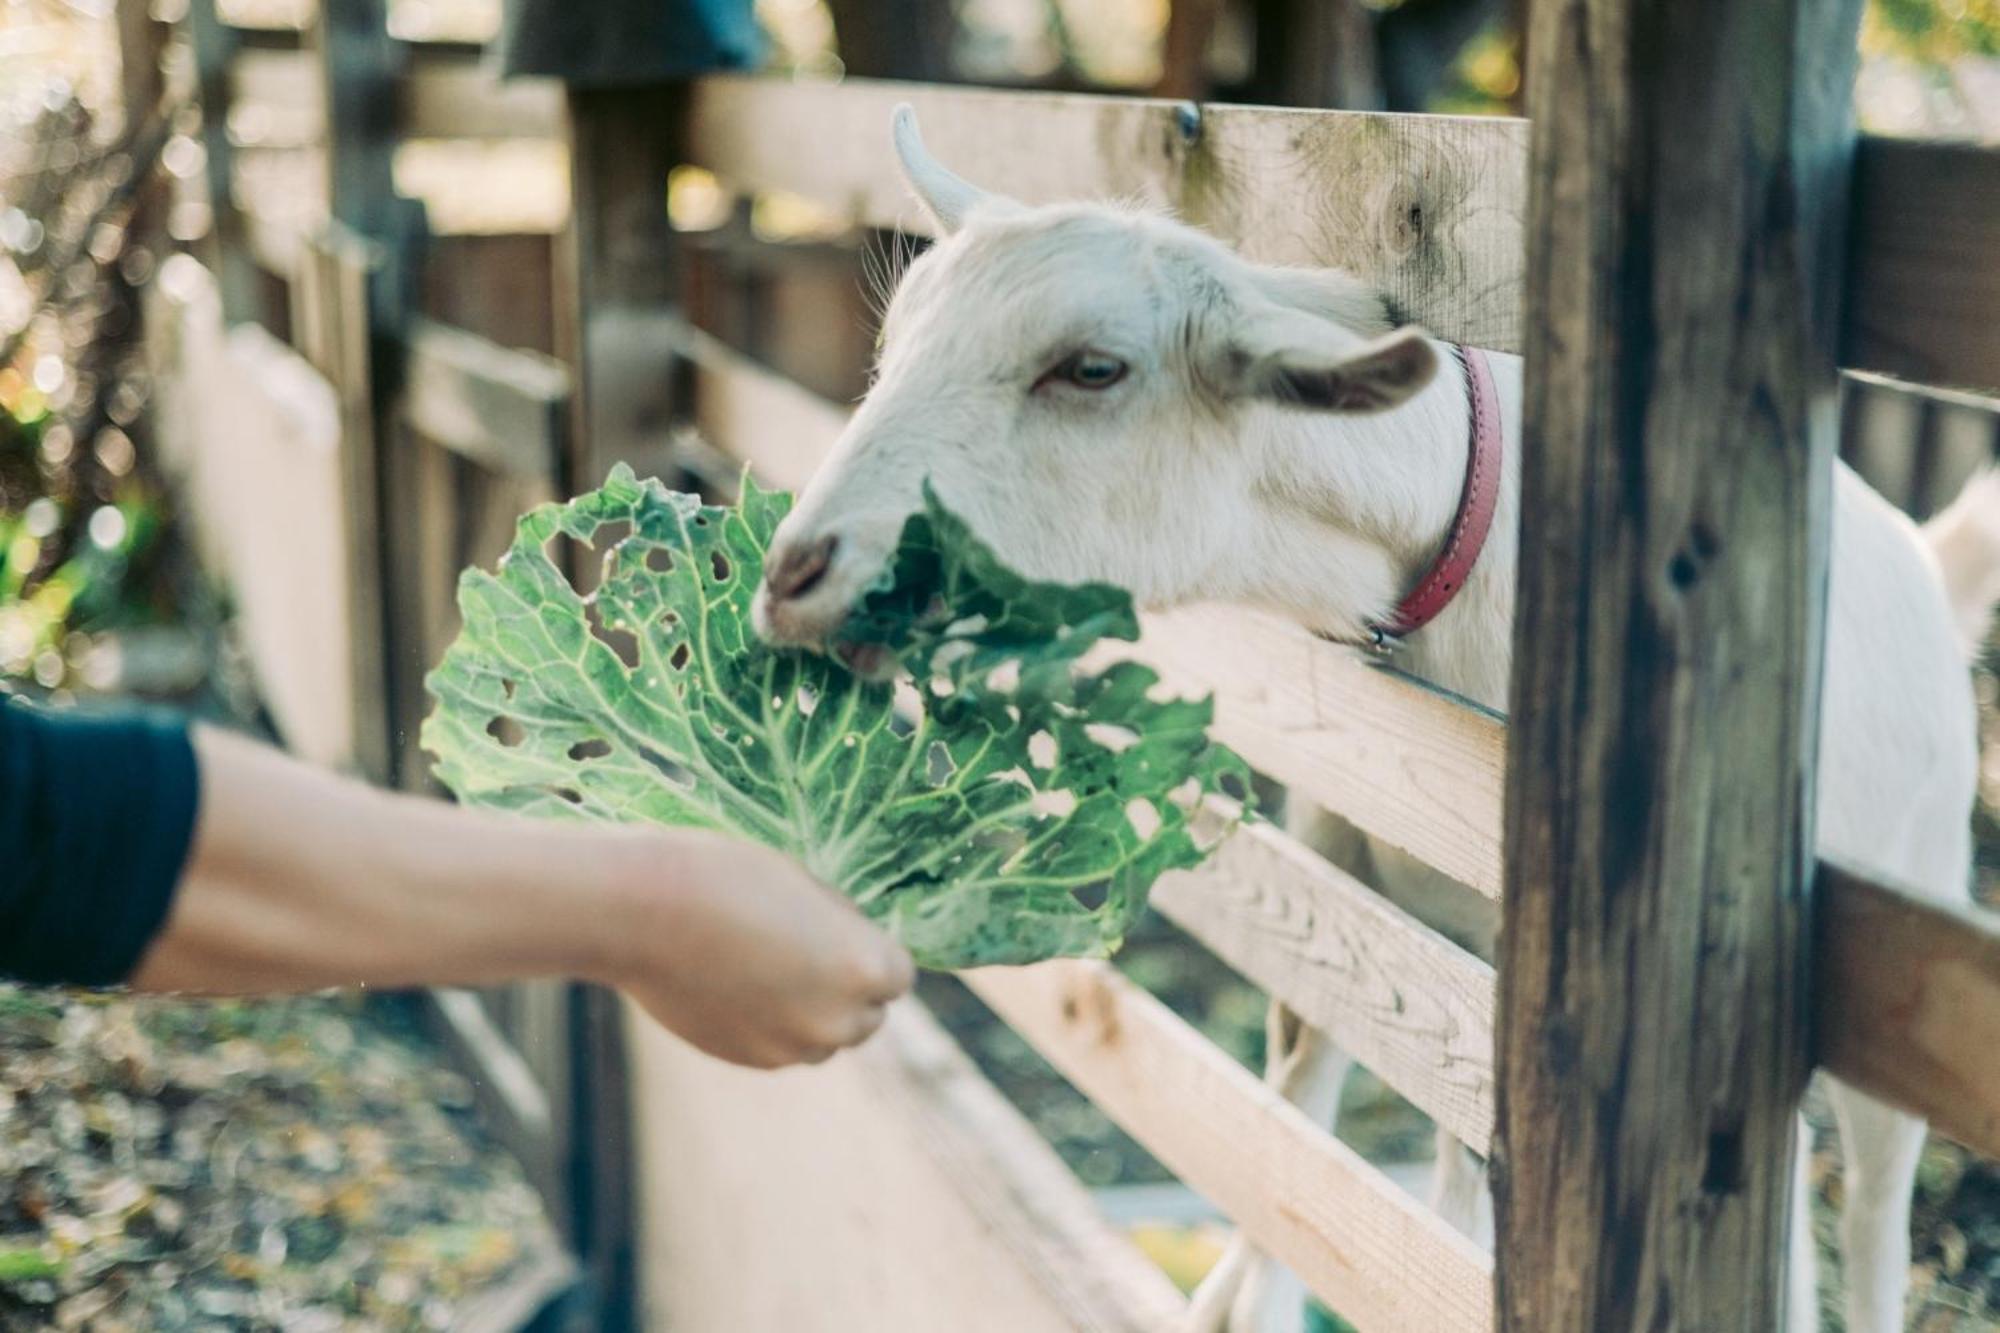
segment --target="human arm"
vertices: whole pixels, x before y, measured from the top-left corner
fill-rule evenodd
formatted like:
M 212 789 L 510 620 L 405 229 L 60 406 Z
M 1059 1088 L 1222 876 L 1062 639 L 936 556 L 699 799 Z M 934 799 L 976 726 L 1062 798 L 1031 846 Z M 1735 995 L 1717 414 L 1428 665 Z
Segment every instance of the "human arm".
M 76 942 L 104 936 L 152 935 L 101 953 L 92 969 L 117 969 L 121 948 L 137 989 L 238 993 L 345 986 L 476 985 L 537 976 L 571 976 L 618 986 L 690 1043 L 728 1060 L 765 1066 L 821 1057 L 865 1037 L 912 978 L 906 955 L 847 904 L 776 852 L 694 831 L 566 825 L 503 817 L 375 790 L 218 731 L 196 730 L 190 756 L 178 733 L 160 732 L 158 769 L 94 774 L 108 802 L 122 806 L 136 783 L 156 785 L 155 800 L 129 802 L 136 815 L 180 810 L 181 762 L 198 769 L 199 801 L 190 844 L 169 903 L 131 917 L 81 879 L 45 873 L 14 896 L 22 911 L 77 895 L 47 933 L 68 939 L 59 956 L 35 978 L 99 984 L 119 976 L 62 974 Z M 68 839 L 79 857 L 111 836 L 173 843 L 174 818 L 155 828 L 112 829 Z M 37 740 L 58 761 L 65 748 L 53 733 Z M 48 807 L 29 813 L 60 823 L 64 811 Z

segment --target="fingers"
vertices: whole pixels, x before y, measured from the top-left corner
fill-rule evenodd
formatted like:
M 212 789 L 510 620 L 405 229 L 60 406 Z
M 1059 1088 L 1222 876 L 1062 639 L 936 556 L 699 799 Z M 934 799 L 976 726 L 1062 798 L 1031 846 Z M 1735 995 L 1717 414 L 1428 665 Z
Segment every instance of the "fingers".
M 907 951 L 886 936 L 877 933 L 874 948 L 863 962 L 856 979 L 858 992 L 865 1000 L 878 1005 L 897 999 L 910 990 L 915 981 L 915 967 Z

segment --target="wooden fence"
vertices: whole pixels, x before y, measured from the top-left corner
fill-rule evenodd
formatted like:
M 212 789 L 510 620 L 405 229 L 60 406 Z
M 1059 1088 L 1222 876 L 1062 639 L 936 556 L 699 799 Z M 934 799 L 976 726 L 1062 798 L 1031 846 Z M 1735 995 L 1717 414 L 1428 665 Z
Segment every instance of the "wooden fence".
M 343 758 L 375 776 L 421 786 L 419 677 L 452 632 L 455 571 L 492 555 L 526 502 L 595 481 L 615 459 L 666 472 L 720 456 L 797 487 L 844 426 L 845 406 L 758 360 L 739 299 L 758 248 L 669 226 L 669 175 L 698 166 L 740 197 L 785 196 L 855 228 L 919 229 L 885 145 L 889 106 L 910 99 L 941 158 L 1028 201 L 1121 194 L 1168 205 L 1262 259 L 1348 267 L 1441 337 L 1530 356 L 1528 490 L 1564 540 L 1523 551 L 1523 612 L 1512 723 L 1366 663 L 1270 615 L 1211 607 L 1149 617 L 1137 652 L 1178 689 L 1216 695 L 1219 735 L 1266 775 L 1501 904 L 1508 929 L 1499 973 L 1273 828 L 1243 830 L 1207 866 L 1156 887 L 1160 910 L 1473 1147 L 1496 1153 L 1500 1239 L 1496 1263 L 1109 965 L 1076 961 L 968 974 L 972 989 L 1113 1118 L 1361 1330 L 1775 1328 L 1793 1104 L 1814 1062 L 1986 1153 L 2000 1153 L 2000 928 L 1811 857 L 1809 732 L 1817 659 L 1835 363 L 1862 374 L 1846 446 L 1920 508 L 1994 441 L 1994 402 L 1881 379 L 2000 387 L 2000 151 L 1845 137 L 1845 105 L 1853 7 L 1791 0 L 1544 0 L 1536 6 L 1534 124 L 879 85 L 713 77 L 686 87 L 593 92 L 487 82 L 464 49 L 391 41 L 378 0 L 335 0 L 305 33 L 231 30 L 190 0 L 216 226 L 210 256 L 228 317 L 272 327 L 326 377 L 338 398 L 352 742 Z M 595 1292 L 594 1325 L 762 1329 L 1158 1330 L 1182 1307 L 970 1061 L 913 1005 L 860 1058 L 768 1078 L 716 1066 L 585 992 L 545 986 L 438 999 L 435 1011 L 561 1217 Z M 514 136 L 566 148 L 571 221 L 561 235 L 428 236 L 390 177 L 399 141 Z M 1678 532 L 1695 512 L 1715 526 L 1702 585 L 1741 589 L 1744 570 L 1792 569 L 1775 620 L 1728 591 L 1695 599 L 1659 649 L 1675 673 L 1620 660 L 1576 623 L 1657 595 L 1645 544 L 1608 541 L 1624 525 Z M 1665 400 L 1695 413 L 1733 363 L 1701 338 L 1749 339 L 1771 395 L 1754 449 L 1738 423 L 1646 424 Z M 1715 1071 L 1722 1099 L 1604 1096 L 1612 1067 Z M 1687 702 L 1742 683 L 1771 730 L 1752 739 L 1761 767 Z M 1734 280 L 1654 300 L 1644 275 L 1695 255 Z M 1695 349 L 1663 379 L 1632 372 L 1635 337 Z M 1773 1013 L 1764 1048 L 1729 1023 L 1696 1025 L 1705 1011 Z M 1752 73 L 1732 55 L 1777 35 L 1790 63 Z M 1604 846 L 1700 847 L 1713 856 L 1605 857 Z M 1899 411 L 1924 423 L 1916 450 L 1887 448 Z M 1703 939 L 1732 939 L 1736 967 L 1701 969 Z M 1771 133 L 1674 137 L 1686 119 Z M 1613 1147 L 1639 1133 L 1651 1147 L 1636 1167 Z

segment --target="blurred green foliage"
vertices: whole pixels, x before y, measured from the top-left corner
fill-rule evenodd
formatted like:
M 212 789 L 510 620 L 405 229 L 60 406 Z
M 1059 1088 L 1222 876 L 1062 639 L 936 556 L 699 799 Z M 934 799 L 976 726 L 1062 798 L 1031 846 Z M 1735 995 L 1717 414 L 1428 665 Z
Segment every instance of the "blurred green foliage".
M 98 452 L 111 454 L 112 469 L 95 457 L 89 466 L 74 466 L 66 431 L 52 415 L 43 395 L 12 370 L 0 370 L 0 678 L 50 691 L 86 686 L 100 689 L 114 683 L 115 665 L 98 638 L 104 631 L 156 619 L 161 610 L 132 575 L 145 572 L 164 520 L 158 499 L 146 482 L 131 472 L 129 441 L 115 429 L 99 439 Z
M 1864 19 L 1862 42 L 1865 53 L 1900 56 L 1923 64 L 1945 65 L 1969 56 L 2000 56 L 2000 0 L 1870 0 Z

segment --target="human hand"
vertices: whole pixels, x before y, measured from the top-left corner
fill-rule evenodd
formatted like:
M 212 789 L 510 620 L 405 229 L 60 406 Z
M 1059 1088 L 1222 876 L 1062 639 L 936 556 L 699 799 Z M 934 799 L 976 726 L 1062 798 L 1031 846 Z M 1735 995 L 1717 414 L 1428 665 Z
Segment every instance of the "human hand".
M 764 1069 L 820 1061 L 865 1040 L 882 1025 L 888 1003 L 910 989 L 915 970 L 906 952 L 836 893 L 817 882 L 789 857 L 758 845 L 700 832 L 676 831 L 650 838 L 636 898 L 638 927 L 622 945 L 613 981 L 659 1022 L 701 1050 L 733 1063 Z

